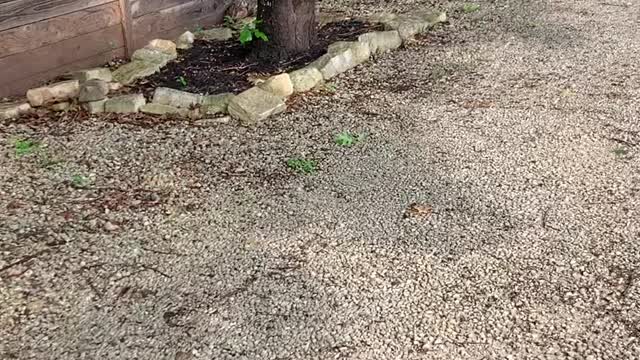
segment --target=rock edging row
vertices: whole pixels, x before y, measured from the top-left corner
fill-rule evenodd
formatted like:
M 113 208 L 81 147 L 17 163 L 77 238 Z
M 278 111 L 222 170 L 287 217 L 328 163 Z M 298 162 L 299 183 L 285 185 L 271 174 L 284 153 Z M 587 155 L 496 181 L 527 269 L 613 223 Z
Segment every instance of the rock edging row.
M 196 36 L 189 32 L 182 34 L 176 42 L 159 39 L 153 40 L 145 47 L 135 51 L 130 62 L 121 66 L 113 72 L 106 68 L 87 69 L 70 74 L 69 80 L 29 90 L 27 94 L 28 103 L 18 102 L 0 104 L 0 119 L 15 117 L 29 111 L 33 107 L 47 106 L 54 111 L 69 110 L 75 101 L 90 113 L 130 113 L 141 112 L 157 115 L 172 114 L 197 118 L 221 114 L 228 114 L 237 119 L 244 125 L 253 125 L 286 110 L 286 99 L 293 94 L 307 92 L 336 76 L 349 70 L 369 60 L 371 56 L 393 50 L 439 23 L 447 21 L 446 13 L 416 12 L 404 15 L 382 14 L 370 17 L 366 20 L 384 24 L 386 30 L 361 34 L 357 41 L 340 41 L 329 45 L 327 53 L 302 69 L 276 75 L 237 95 L 229 93 L 210 95 L 201 95 L 168 88 L 156 88 L 149 104 L 142 94 L 122 95 L 108 98 L 109 93 L 157 72 L 169 62 L 177 58 L 177 49 L 187 49 L 193 46 Z M 209 40 L 227 40 L 233 36 L 230 29 L 218 28 L 199 33 L 197 37 Z

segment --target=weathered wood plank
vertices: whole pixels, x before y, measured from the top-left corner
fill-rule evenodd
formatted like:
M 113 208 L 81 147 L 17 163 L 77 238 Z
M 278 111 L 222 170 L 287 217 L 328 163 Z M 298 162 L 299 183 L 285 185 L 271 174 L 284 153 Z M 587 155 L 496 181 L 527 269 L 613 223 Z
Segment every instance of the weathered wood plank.
M 50 19 L 18 27 L 0 32 L 0 58 L 11 55 L 31 50 L 84 34 L 90 33 L 120 23 L 120 14 L 117 2 L 112 2 L 107 4 L 98 6 Z
M 122 23 L 124 40 L 125 44 L 125 52 L 127 57 L 131 55 L 135 49 L 134 48 L 134 43 L 133 26 L 132 19 L 131 0 L 118 0 L 121 12 L 121 19 Z
M 133 18 L 137 18 L 144 15 L 184 4 L 186 0 L 131 0 L 131 4 L 132 14 Z M 197 3 L 200 3 L 201 6 L 204 5 L 212 4 L 216 6 L 226 6 L 231 3 L 232 0 L 198 0 Z
M 199 25 L 208 25 L 218 23 L 221 21 L 224 15 L 225 7 L 221 3 L 214 1 L 209 1 L 195 0 L 184 4 L 148 14 L 133 20 L 133 27 L 135 36 L 134 45 L 137 48 L 144 46 L 149 39 L 163 35 L 176 33 L 178 29 L 185 30 L 192 29 Z
M 115 49 L 83 59 L 72 62 L 59 67 L 18 79 L 11 82 L 4 82 L 0 83 L 0 97 L 16 95 L 24 95 L 28 89 L 43 85 L 47 81 L 55 78 L 65 73 L 72 71 L 79 70 L 104 64 L 113 59 L 124 56 L 124 47 Z
M 124 47 L 121 24 L 118 24 L 101 30 L 49 45 L 33 50 L 13 55 L 0 59 L 0 77 L 3 83 L 9 82 L 60 67 L 74 62 L 78 59 L 84 59 L 99 54 Z
M 0 31 L 43 20 L 108 3 L 113 2 L 113 0 L 5 0 L 0 2 Z

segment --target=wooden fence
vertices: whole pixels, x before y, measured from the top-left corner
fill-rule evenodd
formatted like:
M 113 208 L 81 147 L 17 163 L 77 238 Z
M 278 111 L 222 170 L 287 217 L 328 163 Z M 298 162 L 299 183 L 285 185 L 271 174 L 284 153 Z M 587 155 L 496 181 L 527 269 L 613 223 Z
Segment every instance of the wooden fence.
M 186 30 L 192 30 L 197 27 L 218 23 L 222 20 L 227 0 L 0 0 L 0 97 L 23 94 L 25 90 L 69 71 L 103 64 L 114 58 L 127 56 L 153 38 L 164 38 L 173 39 Z

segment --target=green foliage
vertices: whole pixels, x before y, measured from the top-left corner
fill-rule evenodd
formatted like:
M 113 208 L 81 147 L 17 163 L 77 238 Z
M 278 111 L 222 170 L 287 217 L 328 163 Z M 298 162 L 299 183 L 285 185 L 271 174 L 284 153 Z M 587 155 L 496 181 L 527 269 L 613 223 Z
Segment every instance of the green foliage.
M 295 171 L 300 173 L 309 174 L 314 173 L 317 169 L 317 162 L 313 160 L 309 160 L 301 158 L 295 158 L 287 160 L 287 166 L 291 169 Z
M 203 32 L 204 30 L 205 29 L 201 26 L 196 26 L 196 27 L 193 32 L 194 34 L 198 34 Z
M 32 153 L 36 151 L 40 148 L 40 143 L 36 141 L 28 139 L 17 139 L 14 144 L 14 147 L 16 156 L 24 156 Z
M 246 24 L 241 28 L 238 40 L 244 45 L 248 44 L 257 39 L 259 39 L 263 41 L 268 42 L 269 40 L 266 34 L 257 27 L 263 22 L 260 20 L 254 20 L 254 21 Z
M 462 11 L 467 14 L 475 12 L 481 9 L 479 4 L 469 3 L 465 3 L 462 7 Z
M 355 134 L 347 132 L 342 132 L 335 137 L 335 142 L 337 145 L 345 147 L 349 147 L 354 145 L 364 140 L 365 136 L 364 134 Z
M 326 83 L 323 85 L 323 89 L 328 92 L 330 93 L 334 93 L 337 91 L 337 87 L 335 84 L 331 83 Z
M 83 189 L 81 188 L 86 188 L 90 183 L 90 179 L 83 175 L 78 174 L 71 176 L 71 184 L 74 188 Z
M 188 82 L 187 81 L 183 76 L 179 76 L 178 78 L 177 76 L 177 81 L 179 82 L 182 87 L 186 87 L 188 86 Z
M 623 147 L 619 147 L 615 149 L 614 148 L 613 152 L 616 156 L 623 157 L 627 155 L 629 151 L 625 148 Z
M 230 16 L 225 16 L 224 19 L 224 26 L 228 28 L 234 29 L 237 25 L 237 21 L 232 17 Z

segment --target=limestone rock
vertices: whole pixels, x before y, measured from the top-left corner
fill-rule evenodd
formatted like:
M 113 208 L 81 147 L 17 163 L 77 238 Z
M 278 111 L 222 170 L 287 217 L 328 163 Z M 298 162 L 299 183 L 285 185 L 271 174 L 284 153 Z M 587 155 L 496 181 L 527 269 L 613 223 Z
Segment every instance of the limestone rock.
M 293 94 L 294 91 L 292 82 L 289 74 L 284 73 L 277 75 L 273 76 L 265 81 L 265 82 L 258 85 L 258 87 L 275 95 L 282 97 L 287 97 Z
M 132 61 L 139 61 L 157 64 L 159 67 L 163 67 L 170 61 L 177 57 L 159 50 L 150 48 L 142 48 L 135 51 L 132 56 Z
M 72 78 L 77 80 L 83 83 L 86 81 L 95 79 L 100 80 L 107 82 L 112 82 L 112 74 L 109 68 L 93 68 L 92 69 L 88 69 L 77 71 L 72 73 Z
M 197 39 L 211 41 L 224 41 L 233 38 L 233 33 L 231 29 L 227 28 L 214 28 L 197 32 L 195 35 Z
M 29 103 L 23 102 L 11 102 L 7 103 L 0 103 L 0 120 L 4 120 L 17 117 L 21 115 L 30 111 L 31 107 Z
M 445 12 L 437 13 L 429 11 L 419 11 L 413 13 L 400 15 L 388 14 L 381 14 L 371 17 L 370 20 L 380 22 L 384 24 L 387 30 L 397 30 L 403 41 L 411 40 L 415 35 L 423 32 L 439 23 L 447 21 L 447 16 Z
M 56 83 L 46 86 L 28 90 L 27 93 L 27 98 L 31 106 L 40 106 L 57 102 L 63 101 L 77 97 L 79 90 L 79 80 L 70 80 Z
M 186 32 L 179 36 L 176 42 L 176 47 L 179 49 L 189 49 L 192 47 L 195 40 L 195 35 L 189 31 L 186 31 Z
M 231 93 L 221 93 L 223 94 L 209 95 L 203 97 L 201 103 L 201 112 L 205 115 L 212 115 L 220 113 L 225 114 L 228 110 L 228 105 L 231 100 L 235 95 Z
M 343 73 L 368 59 L 370 52 L 367 44 L 359 42 L 338 42 L 330 46 L 328 52 L 313 62 L 309 66 L 314 67 L 319 70 L 325 80 L 329 80 L 339 74 Z
M 283 112 L 287 108 L 282 98 L 257 87 L 253 87 L 235 96 L 230 102 L 228 108 L 229 114 L 233 117 L 240 120 L 243 125 L 252 125 L 269 117 L 269 116 Z
M 102 99 L 104 100 L 98 100 L 98 101 L 83 103 L 81 107 L 91 114 L 102 113 L 105 111 L 105 104 L 107 100 L 108 99 Z
M 402 44 L 402 38 L 397 30 L 390 31 L 386 31 L 372 32 L 360 35 L 358 38 L 358 41 L 368 44 L 371 54 L 379 54 L 391 50 L 399 48 Z
M 78 102 L 90 102 L 105 99 L 109 91 L 109 85 L 106 81 L 96 79 L 92 79 L 87 81 L 81 85 L 78 97 Z
M 105 102 L 104 107 L 105 112 L 122 113 L 134 113 L 139 111 L 140 107 L 144 105 L 147 102 L 142 94 L 133 94 L 129 95 L 124 95 L 116 97 L 109 99 Z
M 193 105 L 197 105 L 201 104 L 202 100 L 202 96 L 200 95 L 173 89 L 169 88 L 160 87 L 155 90 L 152 102 L 158 104 L 167 105 L 179 108 L 188 108 Z
M 341 54 L 347 51 L 351 51 L 353 58 L 357 64 L 361 64 L 369 60 L 371 54 L 370 49 L 368 43 L 356 41 L 354 42 L 343 41 L 339 41 L 332 44 L 328 48 L 328 54 Z
M 156 50 L 164 53 L 174 58 L 178 57 L 177 56 L 177 47 L 175 43 L 169 40 L 158 39 L 154 39 L 149 42 L 144 48 Z
M 132 83 L 141 78 L 149 76 L 155 73 L 160 70 L 161 66 L 160 64 L 152 62 L 140 61 L 133 61 L 129 63 L 121 66 L 113 72 L 113 76 L 114 80 L 124 85 L 128 85 Z
M 120 90 L 123 86 L 121 83 L 117 82 L 109 82 L 108 87 L 109 85 L 109 91 L 116 91 Z
M 291 82 L 293 86 L 294 92 L 299 93 L 308 91 L 320 84 L 324 81 L 322 73 L 318 69 L 314 67 L 306 67 L 289 73 Z
M 139 110 L 144 113 L 157 115 L 174 114 L 183 114 L 187 112 L 183 109 L 179 109 L 175 107 L 167 105 L 151 103 L 149 103 L 141 106 Z
M 67 102 L 60 102 L 62 103 L 57 103 L 50 106 L 50 109 L 54 111 L 66 111 L 71 109 L 71 103 Z

